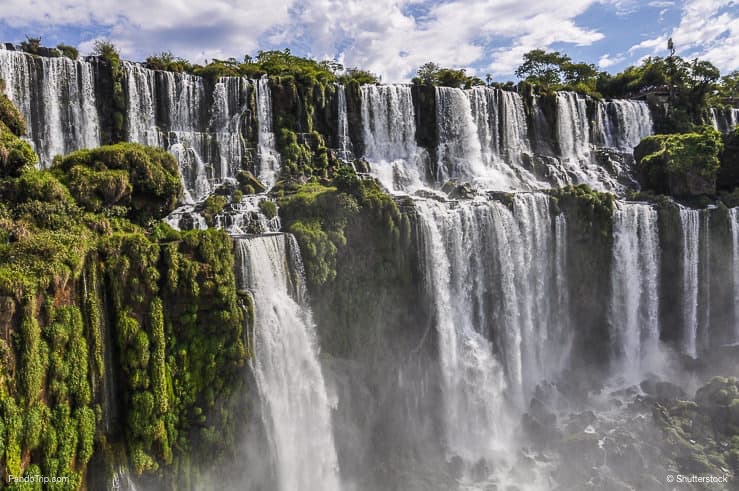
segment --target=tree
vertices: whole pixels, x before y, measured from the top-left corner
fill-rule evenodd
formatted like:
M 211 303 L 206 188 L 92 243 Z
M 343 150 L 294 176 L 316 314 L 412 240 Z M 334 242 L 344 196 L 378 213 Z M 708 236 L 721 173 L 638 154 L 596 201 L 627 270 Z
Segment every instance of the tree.
M 469 88 L 476 85 L 484 85 L 483 81 L 476 77 L 467 75 L 465 69 L 461 69 L 443 68 L 432 62 L 428 62 L 421 66 L 417 71 L 417 76 L 412 79 L 412 84 L 423 85 L 431 85 L 458 88 Z
M 717 88 L 719 92 L 720 97 L 725 98 L 730 98 L 735 99 L 739 98 L 739 70 L 735 70 L 728 74 L 723 76 L 720 83 Z
M 515 71 L 516 76 L 529 82 L 546 86 L 557 85 L 562 82 L 562 77 L 563 65 L 571 63 L 571 59 L 567 55 L 557 52 L 546 52 L 540 49 L 536 49 L 524 54 L 523 63 Z
M 41 47 L 41 37 L 33 37 L 26 35 L 26 40 L 21 42 L 21 49 L 25 52 L 33 54 L 38 54 Z
M 427 62 L 418 68 L 416 77 L 413 79 L 413 83 L 423 85 L 436 85 L 437 81 L 437 75 L 440 68 L 436 63 L 431 62 Z
M 93 55 L 101 57 L 108 60 L 115 58 L 119 58 L 119 54 L 116 48 L 113 43 L 109 40 L 100 39 L 95 41 L 93 49 Z

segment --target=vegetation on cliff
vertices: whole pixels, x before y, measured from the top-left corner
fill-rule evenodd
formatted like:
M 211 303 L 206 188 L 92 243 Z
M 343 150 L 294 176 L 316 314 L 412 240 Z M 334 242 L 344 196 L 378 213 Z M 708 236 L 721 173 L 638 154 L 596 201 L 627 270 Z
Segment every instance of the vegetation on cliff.
M 48 489 L 74 489 L 86 486 L 88 464 L 95 453 L 110 472 L 125 463 L 138 473 L 156 472 L 165 480 L 174 483 L 197 478 L 198 469 L 234 450 L 238 432 L 231 428 L 236 418 L 228 402 L 242 384 L 241 368 L 248 354 L 243 340 L 244 306 L 237 294 L 232 241 L 225 232 L 213 230 L 178 233 L 157 220 L 170 211 L 182 192 L 174 159 L 164 151 L 127 143 L 78 152 L 58 159 L 51 170 L 37 170 L 35 153 L 7 127 L 18 123 L 15 110 L 0 113 L 0 386 L 0 462 L 10 475 L 70 476 L 70 482 L 52 485 Z M 104 362 L 106 352 L 116 360 L 115 364 Z
M 720 157 L 723 147 L 721 134 L 713 128 L 707 126 L 690 133 L 655 135 L 644 138 L 635 149 L 634 156 L 638 163 L 643 187 L 657 192 L 680 197 L 702 195 L 714 195 L 716 191 L 716 177 L 720 167 Z

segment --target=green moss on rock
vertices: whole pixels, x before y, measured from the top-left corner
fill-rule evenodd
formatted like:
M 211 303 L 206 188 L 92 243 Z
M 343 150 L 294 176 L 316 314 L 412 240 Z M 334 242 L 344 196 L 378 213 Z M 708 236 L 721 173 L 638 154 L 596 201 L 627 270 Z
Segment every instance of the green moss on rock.
M 90 150 L 80 150 L 55 161 L 54 166 L 59 172 L 60 177 L 69 187 L 73 195 L 88 211 L 99 212 L 104 208 L 117 205 L 125 206 L 128 210 L 128 217 L 137 223 L 142 224 L 164 217 L 174 209 L 183 192 L 182 184 L 179 177 L 177 164 L 174 158 L 164 150 L 132 143 L 121 143 Z
M 711 195 L 716 194 L 716 178 L 720 165 L 719 157 L 723 147 L 720 133 L 711 127 L 703 127 L 698 131 L 687 133 L 649 136 L 643 139 L 633 152 L 637 162 L 643 187 L 657 192 L 682 197 L 686 196 Z

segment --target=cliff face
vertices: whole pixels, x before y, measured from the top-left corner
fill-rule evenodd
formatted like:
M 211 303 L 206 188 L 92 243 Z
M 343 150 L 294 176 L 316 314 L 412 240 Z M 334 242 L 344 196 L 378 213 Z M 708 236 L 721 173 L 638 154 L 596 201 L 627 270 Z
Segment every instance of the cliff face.
M 144 485 L 174 489 L 215 489 L 226 474 L 233 488 L 271 489 L 277 472 L 269 434 L 269 409 L 259 397 L 254 372 L 255 297 L 236 281 L 233 238 L 220 230 L 175 231 L 161 221 L 178 204 L 202 199 L 190 212 L 209 226 L 234 224 L 229 215 L 252 215 L 295 237 L 303 260 L 283 276 L 305 276 L 309 300 L 297 310 L 317 336 L 312 361 L 320 360 L 327 386 L 321 394 L 332 420 L 340 475 L 361 489 L 452 489 L 463 472 L 490 475 L 487 457 L 471 458 L 458 443 L 504 440 L 489 428 L 514 427 L 533 396 L 537 405 L 554 378 L 565 397 L 575 401 L 608 375 L 647 370 L 653 344 L 680 353 L 692 371 L 713 370 L 705 355 L 733 340 L 739 276 L 731 264 L 739 243 L 737 215 L 723 205 L 695 210 L 644 194 L 654 202 L 630 203 L 573 181 L 625 193 L 633 188 L 632 145 L 652 130 L 649 108 L 636 101 L 598 101 L 570 93 L 539 95 L 479 87 L 470 91 L 428 86 L 343 86 L 315 77 L 229 73 L 197 75 L 154 70 L 115 59 L 49 61 L 18 55 L 14 84 L 39 98 L 38 80 L 53 70 L 75 70 L 81 76 L 52 94 L 86 92 L 95 102 L 60 115 L 104 148 L 76 151 L 57 159 L 50 170 L 36 170 L 34 151 L 19 138 L 27 125 L 5 97 L 0 98 L 0 451 L 9 474 L 71 475 L 74 486 L 101 489 L 130 472 Z M 86 146 L 85 138 L 42 133 L 44 108 L 33 106 L 36 121 L 26 128 L 44 157 Z M 519 193 L 480 191 L 461 181 L 485 177 L 491 168 L 506 178 L 493 184 Z M 393 197 L 367 173 L 370 168 L 390 188 L 412 192 L 423 183 L 440 190 Z M 265 189 L 274 183 L 268 196 L 251 196 L 247 212 L 242 197 Z M 192 219 L 177 221 L 185 229 L 202 223 Z M 259 233 L 269 229 L 261 224 L 240 230 Z M 587 436 L 584 448 L 589 453 L 598 440 Z M 243 254 L 248 256 L 249 240 L 242 238 Z

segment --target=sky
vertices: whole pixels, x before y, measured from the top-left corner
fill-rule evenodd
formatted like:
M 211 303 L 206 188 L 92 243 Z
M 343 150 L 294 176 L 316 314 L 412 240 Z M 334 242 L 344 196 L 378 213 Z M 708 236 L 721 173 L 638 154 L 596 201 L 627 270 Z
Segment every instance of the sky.
M 214 58 L 242 58 L 259 50 L 290 48 L 293 54 L 340 61 L 347 67 L 360 67 L 380 75 L 385 82 L 408 81 L 421 64 L 432 61 L 442 66 L 464 69 L 481 77 L 489 74 L 498 81 L 515 80 L 514 72 L 524 53 L 537 48 L 565 52 L 576 61 L 585 61 L 613 74 L 649 55 L 667 56 L 667 39 L 672 37 L 679 55 L 688 58 L 698 57 L 709 60 L 724 73 L 739 69 L 739 0 L 562 0 L 325 0 L 0 0 L 0 41 L 19 43 L 27 36 L 41 37 L 43 45 L 54 46 L 60 42 L 78 47 L 82 55 L 90 53 L 96 39 L 112 40 L 125 59 L 140 61 L 153 54 L 168 51 L 198 64 Z

